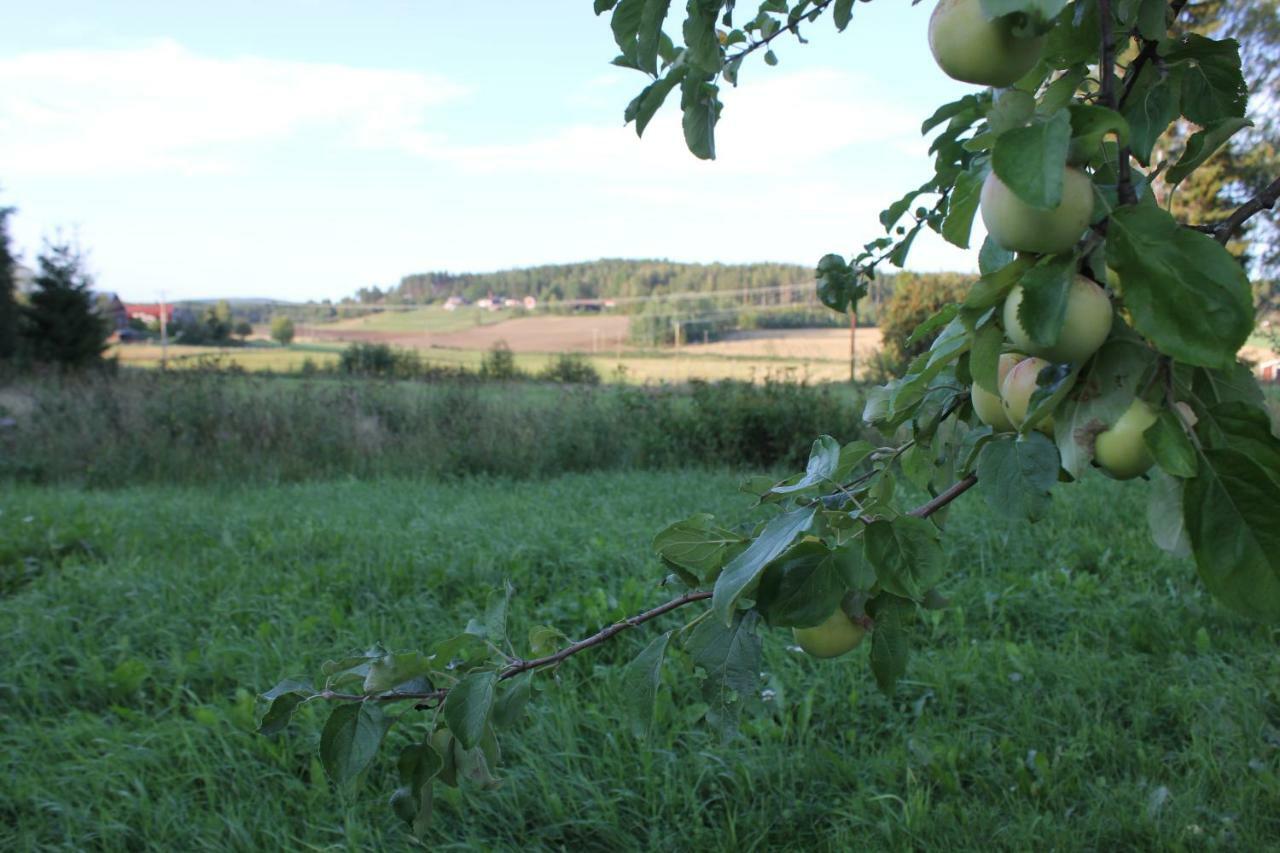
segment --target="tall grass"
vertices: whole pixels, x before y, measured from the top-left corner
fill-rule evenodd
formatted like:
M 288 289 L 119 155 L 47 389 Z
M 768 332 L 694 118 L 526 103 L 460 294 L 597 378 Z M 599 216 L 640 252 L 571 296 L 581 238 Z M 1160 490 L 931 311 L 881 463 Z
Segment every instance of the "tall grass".
M 849 392 L 792 383 L 698 383 L 682 388 L 452 382 L 429 384 L 360 379 L 307 379 L 194 372 L 121 371 L 118 376 L 50 377 L 11 383 L 0 390 L 0 418 L 8 414 L 8 426 L 0 429 L 0 476 L 35 482 L 77 482 L 98 486 L 146 482 L 294 481 L 338 476 L 375 477 L 384 474 L 542 476 L 565 472 L 720 465 L 766 466 L 801 463 L 813 438 L 826 432 L 847 441 L 858 434 L 858 406 Z

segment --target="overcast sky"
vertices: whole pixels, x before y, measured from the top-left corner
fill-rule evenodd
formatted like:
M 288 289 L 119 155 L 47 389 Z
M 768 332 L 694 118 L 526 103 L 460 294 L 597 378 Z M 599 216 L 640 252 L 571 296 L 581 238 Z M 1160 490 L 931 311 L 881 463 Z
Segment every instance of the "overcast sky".
M 606 257 L 659 257 L 688 261 L 786 261 L 811 265 L 826 251 L 849 252 L 880 233 L 876 212 L 931 173 L 918 125 L 937 105 L 971 89 L 943 77 L 929 57 L 925 33 L 931 4 L 889 0 L 856 5 L 853 25 L 840 35 L 828 19 L 808 28 L 809 45 L 781 41 L 778 66 L 747 65 L 739 89 L 726 88 L 716 162 L 699 162 L 684 149 L 675 104 L 668 104 L 639 141 L 621 118 L 626 103 L 644 84 L 643 75 L 608 65 L 615 52 L 606 18 L 593 17 L 590 0 L 500 0 L 389 2 L 218 1 L 217 3 L 61 1 L 7 4 L 0 41 L 0 203 L 17 206 L 13 237 L 30 265 L 43 237 L 62 231 L 79 236 L 101 287 L 132 299 L 263 296 L 285 299 L 339 298 L 364 285 L 392 285 L 405 273 L 430 270 L 477 271 Z M 973 269 L 977 257 L 931 239 L 917 242 L 912 269 Z

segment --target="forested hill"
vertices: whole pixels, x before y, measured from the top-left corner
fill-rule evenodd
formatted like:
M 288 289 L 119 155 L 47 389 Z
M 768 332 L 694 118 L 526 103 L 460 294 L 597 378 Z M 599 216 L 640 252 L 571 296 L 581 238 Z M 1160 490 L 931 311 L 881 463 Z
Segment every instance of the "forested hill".
M 417 273 L 403 277 L 397 287 L 384 294 L 375 288 L 362 289 L 357 295 L 361 302 L 407 302 L 418 303 L 458 296 L 474 300 L 492 294 L 518 298 L 531 295 L 542 301 L 606 298 L 637 297 L 683 292 L 705 293 L 811 284 L 814 278 L 814 268 L 795 264 L 762 263 L 738 265 L 678 263 L 660 260 L 603 259 L 595 261 L 543 266 L 486 273 L 457 274 L 438 272 Z

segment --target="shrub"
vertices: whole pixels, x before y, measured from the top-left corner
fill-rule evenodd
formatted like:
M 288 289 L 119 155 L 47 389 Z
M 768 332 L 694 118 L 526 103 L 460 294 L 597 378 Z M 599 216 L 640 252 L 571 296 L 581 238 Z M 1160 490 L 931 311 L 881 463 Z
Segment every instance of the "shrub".
M 587 358 L 579 353 L 561 353 L 556 359 L 546 366 L 539 375 L 540 380 L 570 384 L 599 385 L 601 380 L 599 372 Z
M 290 317 L 283 315 L 278 315 L 271 320 L 270 332 L 272 339 L 283 346 L 287 346 L 292 343 L 295 336 L 295 329 L 293 321 Z
M 482 359 L 479 375 L 481 379 L 489 380 L 506 381 L 522 378 L 523 374 L 516 366 L 514 355 L 505 340 L 497 340 Z

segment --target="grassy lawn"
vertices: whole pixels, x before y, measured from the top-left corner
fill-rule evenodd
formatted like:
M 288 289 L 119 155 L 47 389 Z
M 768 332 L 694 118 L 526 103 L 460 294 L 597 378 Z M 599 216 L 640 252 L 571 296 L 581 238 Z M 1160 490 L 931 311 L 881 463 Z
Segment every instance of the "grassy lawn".
M 1274 849 L 1280 839 L 1280 644 L 1276 631 L 1235 618 L 1205 596 L 1190 566 L 1155 552 L 1142 525 L 1144 487 L 1092 478 L 1061 490 L 1052 516 L 1030 529 L 998 519 L 973 495 L 956 505 L 949 520 L 949 607 L 918 622 L 908 678 L 892 701 L 876 692 L 862 651 L 822 663 L 796 654 L 783 631 L 766 634 L 764 686 L 772 691 L 735 741 L 723 744 L 695 722 L 704 709 L 685 662 L 670 668 L 653 738 L 637 740 L 622 709 L 618 667 L 653 635 L 642 629 L 541 677 L 542 695 L 506 742 L 502 788 L 441 796 L 430 846 L 449 849 L 978 850 Z M 313 756 L 320 715 L 306 711 L 287 735 L 274 741 L 253 734 L 254 694 L 285 676 L 315 676 L 322 660 L 378 641 L 411 649 L 455 633 L 477 612 L 488 590 L 510 578 L 517 589 L 512 637 L 547 623 L 574 637 L 665 598 L 647 542 L 661 525 L 700 509 L 735 514 L 747 504 L 730 473 L 570 475 L 539 483 L 476 479 L 437 484 L 391 479 L 237 489 L 145 487 L 99 492 L 60 487 L 0 486 L 0 720 L 0 849 L 375 849 L 407 847 L 408 838 L 385 806 L 395 753 L 414 717 L 395 729 L 366 786 L 351 794 L 330 790 Z

